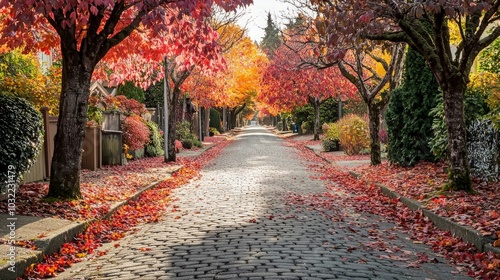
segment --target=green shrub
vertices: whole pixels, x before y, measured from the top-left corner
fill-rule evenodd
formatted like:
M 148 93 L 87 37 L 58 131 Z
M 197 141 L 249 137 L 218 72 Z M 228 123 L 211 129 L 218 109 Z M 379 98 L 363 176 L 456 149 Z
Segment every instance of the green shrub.
M 162 135 L 161 135 L 157 124 L 151 121 L 147 121 L 146 124 L 150 132 L 150 140 L 148 143 L 145 147 L 145 152 L 146 156 L 150 157 L 154 157 L 163 155 L 164 154 L 163 145 L 163 139 Z
M 0 93 L 0 104 L 2 104 L 2 112 L 0 115 L 0 129 L 2 132 L 2 137 L 0 137 L 0 182 L 3 187 L 5 182 L 16 184 L 20 182 L 24 173 L 29 170 L 34 163 L 41 149 L 43 141 L 43 127 L 41 115 L 28 101 L 20 98 Z
M 338 137 L 341 144 L 344 152 L 348 155 L 355 155 L 360 154 L 363 149 L 368 149 L 370 141 L 369 134 L 369 130 L 367 122 L 359 116 L 353 114 L 349 114 L 344 117 L 337 122 L 338 130 Z M 330 127 L 329 131 L 333 129 Z
M 339 140 L 323 139 L 322 141 L 322 145 L 325 152 L 338 151 L 339 149 Z
M 209 127 L 214 128 L 219 132 L 223 131 L 222 130 L 221 125 L 221 118 L 220 114 L 216 109 L 212 108 L 210 110 L 210 114 Z M 214 133 L 215 135 L 215 132 Z
M 176 138 L 182 142 L 182 140 L 189 139 L 193 138 L 191 131 L 191 123 L 187 121 L 183 121 L 185 122 L 180 122 L 176 124 Z
M 195 138 L 193 140 L 192 138 L 193 145 L 199 148 L 202 148 L 203 146 L 202 142 Z
M 191 149 L 193 145 L 193 141 L 190 139 L 184 139 L 183 141 L 182 139 L 182 144 L 183 148 L 187 149 Z
M 303 134 L 306 134 L 311 130 L 312 126 L 310 122 L 308 121 L 306 121 L 301 124 L 301 129 Z
M 445 119 L 445 114 L 442 93 L 438 97 L 438 101 L 436 107 L 431 110 L 430 114 L 433 118 L 432 129 L 433 133 L 433 137 L 429 140 L 429 144 L 434 155 L 440 159 L 446 158 L 447 150 L 447 129 Z M 488 116 L 489 111 L 486 98 L 482 92 L 473 86 L 467 89 L 464 100 L 465 123 L 466 127 L 470 126 L 474 121 L 483 119 L 484 117 Z
M 388 144 L 387 148 L 389 161 L 393 163 L 397 163 L 404 166 L 412 166 L 422 160 L 429 161 L 434 161 L 436 158 L 432 152 L 428 141 L 433 137 L 432 129 L 433 117 L 429 115 L 429 111 L 433 109 L 437 103 L 437 94 L 439 91 L 439 87 L 433 75 L 425 63 L 423 57 L 411 48 L 409 48 L 405 62 L 404 77 L 403 85 L 392 92 L 385 117 L 387 128 Z
M 191 126 L 191 122 L 185 121 L 183 122 L 177 123 L 176 128 L 177 139 L 181 141 L 183 143 L 187 140 L 188 140 L 194 145 L 201 148 L 202 144 L 193 133 L 192 134 L 190 130 Z

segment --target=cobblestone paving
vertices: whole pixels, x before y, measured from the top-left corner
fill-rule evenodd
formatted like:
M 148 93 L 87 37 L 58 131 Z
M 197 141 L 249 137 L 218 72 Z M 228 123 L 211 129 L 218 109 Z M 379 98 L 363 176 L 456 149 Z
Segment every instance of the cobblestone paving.
M 378 218 L 352 213 L 347 209 L 337 209 L 330 217 L 307 205 L 299 205 L 287 203 L 290 196 L 307 196 L 324 193 L 326 189 L 320 181 L 310 179 L 311 174 L 306 165 L 296 155 L 294 149 L 283 145 L 281 140 L 260 127 L 251 127 L 243 133 L 209 166 L 202 171 L 202 178 L 174 191 L 173 196 L 179 199 L 174 204 L 179 212 L 169 212 L 164 220 L 156 224 L 145 225 L 137 232 L 119 241 L 119 248 L 108 244 L 109 252 L 104 256 L 78 264 L 57 278 L 60 279 L 312 279 L 470 279 L 454 272 L 453 268 L 424 245 L 415 244 L 391 225 L 382 221 Z M 376 227 L 387 233 L 384 250 L 371 249 L 361 245 L 366 242 L 367 231 Z M 423 263 L 416 268 L 407 265 L 423 254 L 438 262 Z M 344 219 L 331 219 L 332 215 L 341 215 Z

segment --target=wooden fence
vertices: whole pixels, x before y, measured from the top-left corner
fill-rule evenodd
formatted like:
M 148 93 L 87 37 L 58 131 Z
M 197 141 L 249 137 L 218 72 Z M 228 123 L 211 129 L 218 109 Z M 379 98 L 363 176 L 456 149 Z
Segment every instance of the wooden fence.
M 44 106 L 41 110 L 43 118 L 43 123 L 45 132 L 44 135 L 44 141 L 42 149 L 35 163 L 29 171 L 24 174 L 23 183 L 27 183 L 31 182 L 44 180 L 50 177 L 50 171 L 52 158 L 54 150 L 54 140 L 57 129 L 58 116 L 51 116 L 48 114 L 49 108 Z M 101 131 L 100 127 L 86 127 L 85 136 L 83 147 L 82 160 L 82 168 L 92 170 L 96 170 L 102 166 L 101 148 Z

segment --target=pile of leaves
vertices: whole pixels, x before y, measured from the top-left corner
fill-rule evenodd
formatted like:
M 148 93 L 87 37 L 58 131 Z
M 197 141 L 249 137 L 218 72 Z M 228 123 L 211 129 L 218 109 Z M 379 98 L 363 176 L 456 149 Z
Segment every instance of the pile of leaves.
M 471 244 L 465 243 L 459 238 L 452 236 L 450 232 L 445 232 L 435 227 L 429 219 L 423 216 L 421 212 L 411 210 L 397 199 L 393 199 L 383 195 L 374 181 L 388 185 L 402 194 L 414 198 L 431 198 L 427 200 L 429 207 L 439 213 L 445 210 L 457 217 L 463 217 L 463 213 L 472 213 L 480 208 L 489 209 L 485 212 L 479 212 L 483 217 L 478 219 L 476 214 L 476 222 L 481 224 L 485 234 L 498 229 L 499 222 L 491 216 L 495 208 L 500 209 L 499 204 L 498 189 L 494 191 L 496 183 L 484 188 L 475 183 L 476 195 L 453 193 L 446 196 L 446 202 L 440 211 L 431 205 L 443 204 L 444 196 L 427 196 L 443 184 L 446 177 L 441 164 L 422 164 L 412 168 L 398 168 L 385 164 L 376 167 L 364 166 L 356 170 L 363 175 L 359 179 L 339 169 L 334 165 L 324 164 L 323 159 L 297 141 L 288 141 L 286 145 L 298 148 L 300 157 L 309 161 L 308 167 L 318 175 L 316 179 L 323 180 L 330 192 L 322 195 L 334 202 L 337 208 L 341 205 L 345 209 L 352 209 L 356 211 L 380 216 L 397 225 L 398 229 L 411 235 L 414 243 L 424 243 L 428 245 L 435 251 L 447 258 L 455 265 L 456 269 L 470 276 L 483 279 L 500 279 L 500 255 L 489 253 L 480 252 Z M 332 204 L 323 201 L 314 205 L 316 210 L 322 212 L 332 211 L 327 207 Z M 312 205 L 311 198 L 298 199 L 294 198 L 294 203 L 302 202 L 307 205 Z M 418 262 L 408 264 L 414 267 L 420 263 L 432 261 L 423 256 Z M 451 198 L 453 202 L 447 203 Z
M 45 257 L 42 263 L 32 265 L 26 269 L 24 279 L 37 279 L 53 277 L 74 263 L 79 262 L 86 258 L 102 256 L 107 252 L 97 250 L 102 244 L 116 241 L 122 238 L 127 234 L 136 231 L 139 224 L 158 222 L 173 200 L 170 196 L 171 191 L 187 183 L 191 180 L 199 178 L 199 170 L 219 154 L 222 149 L 230 143 L 226 141 L 205 152 L 202 157 L 191 159 L 180 159 L 183 167 L 169 178 L 161 182 L 153 188 L 146 190 L 136 199 L 119 208 L 108 220 L 99 219 L 88 226 L 85 231 L 79 234 L 70 242 L 64 244 L 57 253 Z M 120 167 L 109 167 L 125 176 L 130 172 L 134 173 L 138 170 L 129 165 Z M 142 160 L 153 166 L 161 167 L 160 158 Z M 126 181 L 121 177 L 117 177 L 108 182 Z M 107 189 L 107 185 L 101 184 L 101 189 Z M 108 198 L 115 200 L 112 195 L 108 193 Z M 118 248 L 119 243 L 113 245 Z M 176 211 L 174 206 L 172 211 Z

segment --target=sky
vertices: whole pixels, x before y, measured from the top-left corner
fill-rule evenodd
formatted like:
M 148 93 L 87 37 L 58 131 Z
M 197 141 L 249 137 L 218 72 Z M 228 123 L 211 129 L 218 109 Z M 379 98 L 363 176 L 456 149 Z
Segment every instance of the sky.
M 276 0 L 253 0 L 254 3 L 245 9 L 246 13 L 238 22 L 242 27 L 248 21 L 247 27 L 248 35 L 252 40 L 260 43 L 264 35 L 264 29 L 267 24 L 267 13 L 270 12 L 273 19 L 280 27 L 287 21 L 282 19 L 283 13 L 287 14 L 292 9 L 292 5 Z

